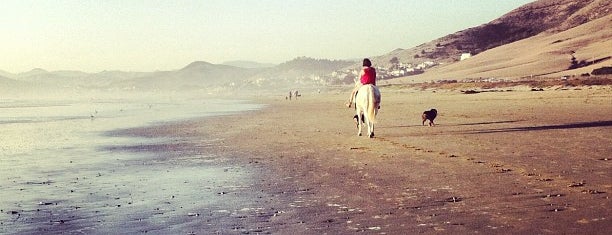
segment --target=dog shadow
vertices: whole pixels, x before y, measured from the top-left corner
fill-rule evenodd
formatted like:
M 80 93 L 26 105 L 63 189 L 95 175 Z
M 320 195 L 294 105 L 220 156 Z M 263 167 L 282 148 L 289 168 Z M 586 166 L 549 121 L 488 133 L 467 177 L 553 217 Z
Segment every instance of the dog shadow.
M 468 126 L 483 125 L 498 124 L 513 123 L 522 121 L 526 121 L 524 120 L 508 120 L 504 121 L 496 121 L 486 122 L 468 123 L 455 124 L 447 125 L 448 126 Z
M 436 123 L 436 126 L 444 126 L 448 127 L 457 126 L 470 126 L 483 125 L 496 124 L 511 123 L 523 121 L 525 120 L 509 120 L 507 121 L 501 121 L 485 122 L 471 123 L 451 124 L 440 124 Z M 401 128 L 420 127 L 427 126 L 429 125 L 416 124 L 412 125 L 399 125 L 391 126 L 377 127 L 381 129 L 390 128 L 388 129 L 397 128 Z
M 421 127 L 425 125 L 417 124 L 414 125 L 404 125 L 388 126 L 379 126 L 376 128 L 381 129 L 387 129 L 404 128 L 417 127 Z
M 584 122 L 574 123 L 555 125 L 533 126 L 526 127 L 522 127 L 502 128 L 494 129 L 476 130 L 464 132 L 466 134 L 484 134 L 493 133 L 516 132 L 537 131 L 552 130 L 575 129 L 582 128 L 605 127 L 612 126 L 612 121 L 598 121 L 594 122 Z

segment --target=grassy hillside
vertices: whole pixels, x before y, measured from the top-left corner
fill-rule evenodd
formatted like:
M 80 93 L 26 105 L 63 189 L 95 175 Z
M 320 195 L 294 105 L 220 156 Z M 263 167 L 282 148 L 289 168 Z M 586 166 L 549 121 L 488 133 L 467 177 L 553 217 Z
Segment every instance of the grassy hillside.
M 584 73 L 590 73 L 593 69 L 611 65 L 612 47 L 612 14 L 568 30 L 556 33 L 552 32 L 546 32 L 533 37 L 488 50 L 469 59 L 437 68 L 418 76 L 401 78 L 397 81 L 418 80 L 433 80 L 490 77 L 515 78 L 536 76 L 557 77 L 568 75 L 580 75 Z M 582 63 L 587 66 L 575 69 L 569 69 L 572 65 L 572 55 L 578 63 Z

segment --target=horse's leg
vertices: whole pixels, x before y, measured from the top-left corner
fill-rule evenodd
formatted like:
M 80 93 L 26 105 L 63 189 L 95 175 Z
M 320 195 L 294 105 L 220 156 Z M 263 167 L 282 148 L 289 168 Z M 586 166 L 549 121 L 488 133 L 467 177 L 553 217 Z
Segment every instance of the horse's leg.
M 369 138 L 373 138 L 374 136 L 374 123 L 369 120 L 368 121 L 368 134 Z
M 363 122 L 366 126 L 367 124 L 367 129 L 368 137 L 371 138 L 373 137 L 372 128 L 372 126 L 373 124 L 369 118 L 369 115 L 364 115 L 364 122 Z M 367 111 L 367 108 L 366 109 Z
M 374 124 L 372 121 L 371 126 L 370 138 L 373 138 L 374 136 Z M 374 116 L 376 116 L 378 112 L 378 108 L 374 110 Z M 375 103 L 376 106 L 374 107 L 378 107 L 380 103 Z
M 363 125 L 363 120 L 360 114 L 361 112 L 361 108 L 357 107 L 357 105 L 355 105 L 355 113 L 358 114 L 354 116 L 357 116 L 357 136 L 361 136 L 361 128 Z
M 363 126 L 363 119 L 359 113 L 359 109 L 356 110 L 358 110 L 357 113 L 357 136 L 361 136 L 361 129 Z

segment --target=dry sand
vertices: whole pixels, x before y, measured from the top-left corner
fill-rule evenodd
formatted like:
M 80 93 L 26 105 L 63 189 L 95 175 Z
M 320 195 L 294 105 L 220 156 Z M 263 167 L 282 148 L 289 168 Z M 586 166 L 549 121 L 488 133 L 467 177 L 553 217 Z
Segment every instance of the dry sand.
M 175 204 L 163 220 L 153 220 L 143 216 L 149 223 L 140 223 L 136 231 L 132 222 L 110 224 L 116 232 L 185 233 L 208 234 L 350 234 L 363 231 L 368 234 L 461 233 L 502 234 L 608 234 L 612 229 L 612 209 L 609 196 L 612 190 L 612 89 L 608 86 L 570 90 L 491 92 L 467 95 L 456 91 L 425 91 L 382 89 L 382 103 L 374 138 L 358 137 L 352 119 L 353 111 L 343 106 L 349 91 L 324 94 L 305 94 L 298 100 L 288 101 L 282 96 L 255 99 L 267 105 L 263 110 L 152 127 L 127 130 L 124 134 L 131 135 L 182 138 L 180 142 L 163 145 L 132 147 L 126 150 L 156 152 L 155 168 L 189 168 L 188 174 L 197 175 L 199 165 L 210 164 L 226 168 L 219 175 L 238 171 L 249 178 L 238 183 L 224 179 L 202 187 L 201 194 L 196 190 L 181 192 L 181 188 L 169 189 L 167 195 L 180 195 L 158 206 L 158 212 Z M 439 113 L 435 127 L 421 126 L 420 113 L 434 107 Z M 47 231 L 74 231 L 67 223 L 54 223 Z M 117 190 L 117 185 L 100 185 L 100 192 Z M 155 185 L 148 185 L 141 194 L 156 191 Z M 181 211 L 176 204 L 190 206 L 188 211 Z M 204 161 L 201 156 L 214 156 L 216 160 Z M 192 180 L 183 183 L 198 185 L 200 181 Z M 128 210 L 131 205 L 123 204 L 122 210 Z M 97 232 L 95 223 L 89 232 Z M 143 167 L 139 161 L 134 167 Z

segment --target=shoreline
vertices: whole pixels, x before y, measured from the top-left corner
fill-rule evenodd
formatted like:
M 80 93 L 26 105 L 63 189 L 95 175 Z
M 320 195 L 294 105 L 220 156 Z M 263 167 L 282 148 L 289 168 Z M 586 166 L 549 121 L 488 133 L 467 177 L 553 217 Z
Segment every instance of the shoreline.
M 116 107 L 101 109 L 95 118 L 63 119 L 62 115 L 72 116 L 63 109 L 50 109 L 45 113 L 40 113 L 42 121 L 30 125 L 18 123 L 8 129 L 7 143 L 1 147 L 9 151 L 2 161 L 7 164 L 3 168 L 13 170 L 0 172 L 2 176 L 2 199 L 0 203 L 0 233 L 36 234 L 45 233 L 103 233 L 107 234 L 156 232 L 167 233 L 182 231 L 207 211 L 223 215 L 226 202 L 214 198 L 236 188 L 247 187 L 250 178 L 246 169 L 230 164 L 228 159 L 217 157 L 206 149 L 214 143 L 214 139 L 193 143 L 190 138 L 191 130 L 177 131 L 183 125 L 190 123 L 202 111 L 179 109 L 182 104 L 192 108 L 203 106 L 186 99 L 186 103 L 153 103 L 134 102 Z M 259 105 L 233 100 L 206 100 L 203 119 L 210 115 L 229 115 L 259 108 Z M 76 107 L 69 110 L 73 113 L 88 112 L 91 108 L 75 101 L 61 107 Z M 27 105 L 24 113 L 14 117 L 28 120 Z M 42 136 L 56 136 L 42 142 Z M 27 131 L 31 129 L 39 131 L 35 134 Z M 47 106 L 35 105 L 44 110 Z M 134 119 L 139 120 L 141 125 L 137 125 Z M 23 144 L 28 136 L 33 137 Z

